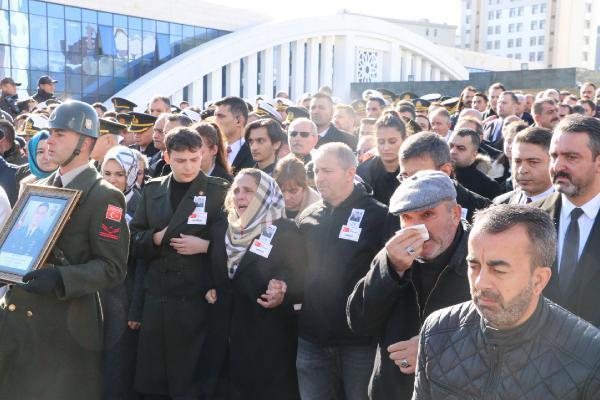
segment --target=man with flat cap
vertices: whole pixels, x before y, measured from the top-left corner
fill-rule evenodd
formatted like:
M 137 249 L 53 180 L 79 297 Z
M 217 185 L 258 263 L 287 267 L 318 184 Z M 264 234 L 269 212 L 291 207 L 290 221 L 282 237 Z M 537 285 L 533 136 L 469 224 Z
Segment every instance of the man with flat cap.
M 38 84 L 38 88 L 36 93 L 32 97 L 38 104 L 45 102 L 51 99 L 56 99 L 55 95 L 54 95 L 56 83 L 58 83 L 58 81 L 54 79 L 47 75 L 39 77 Z
M 155 154 L 159 151 L 153 144 L 153 128 L 157 118 L 153 115 L 135 112 L 129 113 L 132 117 L 128 130 L 134 134 L 135 145 L 129 146 L 139 151 L 150 159 Z
M 127 128 L 127 126 L 119 123 L 112 119 L 106 118 L 99 118 L 99 136 L 92 151 L 91 156 L 94 166 L 99 172 L 106 153 L 112 148 L 120 144 L 123 139 L 121 135 L 122 130 Z
M 0 100 L 0 109 L 5 112 L 11 115 L 13 119 L 22 111 L 18 103 L 17 85 L 18 87 L 22 84 L 16 82 L 10 77 L 4 77 L 0 82 L 0 89 L 2 93 Z
M 451 179 L 441 171 L 423 170 L 404 180 L 390 200 L 390 213 L 399 216 L 401 229 L 391 238 L 373 260 L 369 271 L 357 284 L 348 299 L 347 316 L 349 325 L 356 334 L 375 336 L 378 345 L 374 368 L 369 387 L 369 400 L 411 399 L 419 340 L 418 335 L 422 323 L 428 315 L 437 310 L 469 299 L 466 256 L 469 226 L 461 217 L 461 207 L 457 204 L 455 186 Z
M 134 103 L 126 99 L 118 97 L 114 97 L 110 100 L 113 104 L 114 110 L 117 114 L 122 113 L 126 113 L 133 112 L 137 104 Z

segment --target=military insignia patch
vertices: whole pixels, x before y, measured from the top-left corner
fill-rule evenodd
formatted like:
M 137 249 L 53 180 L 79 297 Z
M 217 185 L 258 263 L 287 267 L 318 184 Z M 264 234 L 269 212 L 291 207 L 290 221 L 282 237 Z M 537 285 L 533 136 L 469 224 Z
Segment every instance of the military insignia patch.
M 105 217 L 107 220 L 111 220 L 116 222 L 120 222 L 122 218 L 123 209 L 119 207 L 112 205 L 108 205 L 108 206 Z
M 119 236 L 121 229 L 117 227 L 113 228 L 106 225 L 107 224 L 102 224 L 100 233 L 99 234 L 100 237 L 116 241 L 119 240 Z

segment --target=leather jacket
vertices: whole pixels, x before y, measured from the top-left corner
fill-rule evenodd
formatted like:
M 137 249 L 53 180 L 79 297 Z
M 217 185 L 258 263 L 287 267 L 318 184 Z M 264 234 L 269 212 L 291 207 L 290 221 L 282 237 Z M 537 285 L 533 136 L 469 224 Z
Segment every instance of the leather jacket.
M 600 330 L 541 296 L 538 305 L 531 317 L 524 324 L 509 330 L 496 330 L 486 326 L 471 301 L 437 311 L 426 320 L 420 336 L 418 368 L 416 375 L 413 399 L 516 399 L 541 400 L 600 399 Z

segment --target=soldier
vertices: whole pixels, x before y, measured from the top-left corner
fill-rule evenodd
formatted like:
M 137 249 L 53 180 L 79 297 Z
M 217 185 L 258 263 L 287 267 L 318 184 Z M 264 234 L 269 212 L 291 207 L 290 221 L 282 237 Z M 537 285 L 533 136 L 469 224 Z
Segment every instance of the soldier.
M 50 156 L 59 166 L 59 170 L 40 182 L 41 185 L 62 187 L 83 191 L 80 200 L 57 241 L 44 267 L 24 275 L 23 282 L 9 288 L 0 306 L 0 399 L 99 400 L 101 396 L 102 315 L 97 291 L 119 284 L 124 279 L 128 252 L 129 234 L 125 218 L 125 202 L 123 194 L 103 179 L 89 163 L 89 156 L 98 135 L 98 119 L 93 107 L 78 101 L 69 101 L 58 106 L 51 116 L 49 124 L 51 135 L 47 142 Z
M 203 142 L 200 135 L 193 129 L 186 127 L 179 127 L 170 131 L 165 138 L 165 161 L 171 165 L 172 172 L 168 175 L 151 180 L 145 185 L 143 195 L 131 224 L 133 249 L 149 267 L 145 279 L 144 307 L 139 341 L 135 385 L 137 391 L 147 396 L 161 398 L 189 399 L 199 397 L 199 382 L 195 372 L 205 334 L 208 303 L 204 299 L 204 294 L 212 288 L 210 280 L 210 267 L 206 254 L 211 226 L 222 218 L 221 210 L 229 183 L 223 179 L 207 176 L 201 171 Z

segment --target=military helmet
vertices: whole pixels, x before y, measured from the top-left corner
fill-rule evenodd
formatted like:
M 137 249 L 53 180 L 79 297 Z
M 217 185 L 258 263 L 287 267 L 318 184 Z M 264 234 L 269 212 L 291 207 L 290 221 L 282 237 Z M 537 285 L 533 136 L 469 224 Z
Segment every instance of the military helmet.
M 50 115 L 48 129 L 67 129 L 77 132 L 82 135 L 94 138 L 98 138 L 99 126 L 99 120 L 96 111 L 89 104 L 75 100 L 69 100 L 59 105 Z

